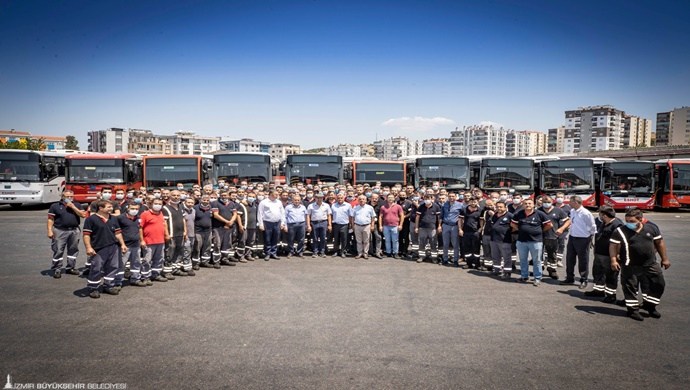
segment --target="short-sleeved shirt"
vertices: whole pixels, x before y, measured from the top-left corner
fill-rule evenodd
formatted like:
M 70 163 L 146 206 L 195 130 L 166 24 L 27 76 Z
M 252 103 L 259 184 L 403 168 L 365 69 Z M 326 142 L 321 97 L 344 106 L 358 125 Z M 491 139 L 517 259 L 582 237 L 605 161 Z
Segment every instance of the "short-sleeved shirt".
M 140 222 L 145 243 L 149 245 L 165 244 L 165 234 L 166 226 L 164 217 L 162 211 L 161 211 L 156 214 L 153 210 L 148 210 L 140 215 Z
M 106 221 L 99 214 L 93 214 L 85 219 L 83 231 L 83 234 L 90 236 L 91 242 L 91 247 L 97 252 L 102 249 L 119 243 L 115 235 L 122 232 L 116 216 L 110 216 Z
M 123 239 L 125 243 L 128 247 L 134 246 L 138 246 L 140 243 L 140 236 L 139 232 L 140 228 L 140 221 L 139 216 L 131 217 L 125 213 L 116 217 L 121 228 Z
M 645 223 L 639 233 L 624 226 L 621 226 L 614 231 L 610 239 L 610 243 L 620 244 L 620 263 L 626 266 L 651 266 L 656 262 L 655 241 L 663 239 L 657 226 L 653 224 Z
M 543 241 L 543 227 L 548 224 L 551 224 L 549 219 L 541 210 L 534 210 L 531 214 L 527 215 L 524 209 L 514 214 L 512 221 L 513 222 L 518 224 L 518 241 L 525 242 L 538 242 Z
M 421 205 L 417 208 L 416 215 L 419 216 L 419 224 L 418 228 L 438 228 L 438 220 L 440 216 L 440 208 L 437 203 L 432 203 L 432 205 L 428 207 L 425 205 L 427 204 Z
M 383 226 L 399 226 L 400 222 L 400 214 L 403 213 L 403 208 L 398 204 L 394 203 L 391 207 L 387 204 L 380 207 L 380 214 L 382 217 Z
M 194 237 L 195 233 L 194 228 L 195 217 L 196 211 L 195 213 L 194 207 L 190 208 L 191 209 L 184 208 L 185 214 L 185 222 L 187 226 L 187 236 L 190 237 Z
M 409 215 L 408 217 L 409 221 L 413 223 L 415 221 L 416 217 L 417 206 L 415 206 L 414 202 L 408 198 L 401 206 L 405 215 Z
M 244 228 L 247 229 L 256 229 L 258 225 L 257 224 L 257 216 L 258 210 L 256 201 L 251 203 L 248 203 L 243 205 L 245 209 L 245 214 L 244 218 L 243 223 L 245 223 Z
M 597 224 L 597 233 L 595 236 L 595 242 L 594 253 L 598 255 L 609 256 L 610 252 L 609 253 L 610 240 L 613 233 L 616 229 L 625 225 L 620 219 L 616 218 L 610 223 L 608 225 L 604 224 L 601 219 L 597 218 L 595 221 Z
M 451 225 L 457 225 L 458 220 L 463 211 L 465 207 L 464 204 L 456 201 L 451 203 L 452 202 L 448 201 L 441 206 L 441 212 L 440 216 L 444 224 Z
M 319 222 L 327 220 L 328 215 L 331 215 L 331 208 L 326 202 L 322 202 L 321 207 L 315 202 L 310 204 L 307 209 L 307 213 L 310 217 L 310 222 Z
M 368 225 L 375 221 L 376 221 L 376 214 L 373 207 L 367 203 L 363 206 L 358 205 L 351 209 L 351 215 L 353 218 L 355 224 L 360 225 Z
M 48 218 L 53 220 L 54 225 L 53 226 L 59 229 L 70 229 L 77 228 L 81 225 L 81 220 L 80 216 L 76 214 L 72 208 L 66 206 L 62 200 L 51 205 L 48 212 Z M 79 203 L 73 203 L 79 210 L 83 210 Z
M 211 232 L 213 218 L 212 214 L 211 207 L 203 208 L 200 203 L 194 206 L 195 213 L 194 228 L 194 232 L 199 234 Z
M 511 224 L 513 217 L 512 213 L 506 212 L 504 215 L 500 216 L 498 214 L 494 214 L 491 218 L 491 241 L 507 243 L 512 243 Z
M 285 213 L 286 223 L 289 224 L 298 223 L 302 223 L 306 221 L 306 217 L 307 213 L 306 207 L 300 203 L 299 206 L 295 206 L 294 203 L 289 203 L 285 208 Z
M 471 233 L 478 232 L 480 225 L 480 220 L 484 211 L 478 207 L 472 211 L 469 207 L 466 207 L 460 215 L 461 218 L 463 218 L 463 225 L 462 230 L 466 233 Z
M 228 202 L 224 203 L 219 200 L 211 202 L 211 210 L 214 212 L 218 212 L 219 215 L 229 221 L 230 221 L 236 212 L 236 204 L 232 201 L 228 200 Z M 225 225 L 224 223 L 214 218 L 212 220 L 212 227 L 215 229 L 224 227 Z
M 509 212 L 515 215 L 518 212 L 524 209 L 524 201 L 517 205 L 516 205 L 512 203 L 508 204 L 508 212 Z
M 349 220 L 350 212 L 352 208 L 350 204 L 344 201 L 343 204 L 336 202 L 331 206 L 332 216 L 332 223 L 339 224 L 349 224 Z
M 564 212 L 563 209 L 557 207 L 553 207 L 549 212 L 545 211 L 543 207 L 538 209 L 546 214 L 552 224 L 552 228 L 543 233 L 544 239 L 557 239 L 558 237 L 555 231 L 564 225 L 569 219 L 569 215 Z
M 494 215 L 490 213 L 495 213 L 495 210 L 493 210 L 483 209 L 482 214 L 480 219 L 484 221 L 484 225 L 483 230 L 481 233 L 486 236 L 491 236 L 492 224 L 492 218 L 490 218 Z
M 172 237 L 184 237 L 184 231 L 186 220 L 186 213 L 182 205 L 178 204 L 177 210 L 171 205 L 167 205 L 163 207 L 162 212 L 164 216 L 166 223 L 166 229 L 168 229 L 168 234 Z

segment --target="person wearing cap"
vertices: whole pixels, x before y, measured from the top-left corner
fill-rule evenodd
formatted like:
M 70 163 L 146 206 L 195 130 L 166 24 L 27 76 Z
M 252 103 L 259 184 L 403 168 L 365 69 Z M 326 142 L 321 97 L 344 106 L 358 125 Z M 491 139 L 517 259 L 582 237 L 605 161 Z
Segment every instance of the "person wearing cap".
M 326 239 L 326 232 L 332 230 L 332 225 L 331 221 L 332 217 L 332 212 L 330 206 L 324 202 L 324 195 L 321 191 L 315 194 L 315 202 L 310 204 L 307 208 L 306 222 L 307 226 L 307 232 L 312 234 L 312 257 L 325 257 Z
M 66 273 L 74 275 L 80 274 L 76 269 L 76 260 L 79 252 L 80 230 L 80 226 L 81 218 L 86 218 L 86 213 L 82 208 L 80 204 L 73 202 L 74 194 L 71 190 L 64 190 L 61 196 L 61 200 L 53 204 L 48 211 L 47 236 L 51 241 L 51 246 L 53 253 L 51 269 L 54 273 L 54 278 L 60 278 L 63 261 L 63 257 L 66 249 L 67 264 Z

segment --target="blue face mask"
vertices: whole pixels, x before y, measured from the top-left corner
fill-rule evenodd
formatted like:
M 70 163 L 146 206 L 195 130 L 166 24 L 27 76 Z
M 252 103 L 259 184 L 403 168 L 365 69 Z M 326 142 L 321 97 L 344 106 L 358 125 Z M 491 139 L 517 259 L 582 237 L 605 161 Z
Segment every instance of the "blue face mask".
M 464 200 L 464 195 L 460 195 L 456 198 L 458 198 L 458 200 Z
M 140 204 L 142 203 L 142 199 L 140 198 L 135 198 L 133 201 L 135 202 L 133 203 Z
M 68 198 L 64 198 L 63 201 L 65 204 L 69 204 L 72 203 L 72 200 Z
M 632 230 L 637 230 L 638 226 L 638 224 L 636 223 L 625 223 L 626 227 Z
M 252 197 L 248 197 L 247 200 L 249 203 L 253 203 L 255 200 L 256 199 Z
M 365 195 L 367 198 L 371 197 L 372 194 L 370 193 L 365 193 Z

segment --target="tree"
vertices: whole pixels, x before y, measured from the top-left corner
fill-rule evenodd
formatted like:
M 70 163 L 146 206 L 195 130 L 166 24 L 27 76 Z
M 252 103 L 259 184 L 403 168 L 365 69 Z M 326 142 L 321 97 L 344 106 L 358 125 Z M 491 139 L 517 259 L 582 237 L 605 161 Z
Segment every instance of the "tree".
M 45 150 L 46 148 L 43 138 L 39 139 L 22 138 L 18 140 L 12 141 L 6 141 L 0 140 L 0 149 L 10 149 L 33 150 Z
M 69 135 L 67 135 L 66 138 L 65 149 L 72 150 L 79 150 L 78 141 L 75 136 Z

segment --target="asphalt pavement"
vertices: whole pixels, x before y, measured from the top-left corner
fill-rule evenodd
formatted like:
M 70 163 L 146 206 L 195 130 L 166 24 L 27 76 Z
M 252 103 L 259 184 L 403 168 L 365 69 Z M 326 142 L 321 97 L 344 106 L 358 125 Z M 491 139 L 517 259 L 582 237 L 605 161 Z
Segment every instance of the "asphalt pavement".
M 647 217 L 661 226 L 672 265 L 665 273 L 667 287 L 659 309 L 663 318 L 637 322 L 625 317 L 625 309 L 584 296 L 577 286 L 561 286 L 549 278 L 539 287 L 497 280 L 486 273 L 392 259 L 288 259 L 251 262 L 218 270 L 202 268 L 196 275 L 144 288 L 126 286 L 119 296 L 86 297 L 86 278 L 63 274 L 62 279 L 53 279 L 48 272 L 52 256 L 45 226 L 47 208 L 14 209 L 0 205 L 0 381 L 10 374 L 14 384 L 104 384 L 102 388 L 126 385 L 126 389 L 362 388 L 574 389 L 687 388 L 690 378 L 690 268 L 688 264 L 690 213 L 647 213 Z M 82 243 L 77 265 L 85 263 Z

